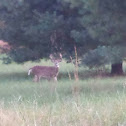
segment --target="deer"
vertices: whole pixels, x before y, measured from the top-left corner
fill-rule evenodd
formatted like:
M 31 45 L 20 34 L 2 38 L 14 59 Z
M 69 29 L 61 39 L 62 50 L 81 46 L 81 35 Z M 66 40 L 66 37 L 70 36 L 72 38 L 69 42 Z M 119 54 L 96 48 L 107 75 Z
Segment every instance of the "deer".
M 57 81 L 57 77 L 59 73 L 59 63 L 62 62 L 62 55 L 60 52 L 59 57 L 60 58 L 54 58 L 53 54 L 49 54 L 51 55 L 49 56 L 52 62 L 53 64 L 54 62 L 54 66 L 35 66 L 29 69 L 28 74 L 29 76 L 31 73 L 35 76 L 34 77 L 33 81 L 35 82 L 39 82 L 41 78 L 44 78 L 48 80 L 49 82 L 52 78 L 54 81 Z

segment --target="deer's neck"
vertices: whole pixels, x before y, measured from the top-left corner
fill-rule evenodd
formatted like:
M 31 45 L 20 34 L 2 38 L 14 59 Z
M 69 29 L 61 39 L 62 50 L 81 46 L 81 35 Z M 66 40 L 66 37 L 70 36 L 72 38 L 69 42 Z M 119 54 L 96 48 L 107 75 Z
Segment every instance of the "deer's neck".
M 59 64 L 55 64 L 55 67 L 59 68 Z

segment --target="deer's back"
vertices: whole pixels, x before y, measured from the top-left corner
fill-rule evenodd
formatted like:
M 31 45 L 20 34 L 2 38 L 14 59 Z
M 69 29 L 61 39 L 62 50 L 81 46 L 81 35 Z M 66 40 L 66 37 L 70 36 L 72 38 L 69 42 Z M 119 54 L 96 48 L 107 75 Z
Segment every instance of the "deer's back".
M 53 77 L 57 76 L 58 72 L 58 68 L 53 66 L 34 66 L 32 69 L 32 73 L 35 75 L 39 75 L 45 77 Z

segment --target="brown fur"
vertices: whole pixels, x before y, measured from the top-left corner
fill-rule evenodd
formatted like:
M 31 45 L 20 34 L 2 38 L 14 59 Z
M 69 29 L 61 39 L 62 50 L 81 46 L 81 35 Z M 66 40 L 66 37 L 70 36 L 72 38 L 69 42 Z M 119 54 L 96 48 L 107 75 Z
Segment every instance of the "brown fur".
M 35 66 L 33 67 L 29 70 L 33 70 L 31 72 L 34 76 L 34 81 L 36 82 L 40 81 L 41 77 L 45 78 L 49 80 L 51 80 L 53 77 L 53 79 L 57 78 L 58 74 L 58 67 L 52 66 Z
M 36 82 L 40 81 L 41 77 L 46 78 L 48 80 L 55 79 L 53 80 L 57 81 L 57 77 L 59 72 L 59 62 L 63 61 L 62 60 L 62 56 L 63 55 L 59 54 L 59 58 L 54 58 L 54 57 L 51 53 L 50 58 L 52 62 L 53 62 L 55 66 L 35 66 L 29 69 L 28 74 L 29 76 L 31 72 L 34 76 L 34 81 Z

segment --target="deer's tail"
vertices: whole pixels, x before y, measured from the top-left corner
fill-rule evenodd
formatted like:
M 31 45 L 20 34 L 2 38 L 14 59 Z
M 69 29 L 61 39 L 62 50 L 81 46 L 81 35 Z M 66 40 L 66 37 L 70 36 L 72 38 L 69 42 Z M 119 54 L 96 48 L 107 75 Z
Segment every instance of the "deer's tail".
M 28 72 L 28 75 L 30 75 L 32 71 L 32 68 L 30 68 Z

